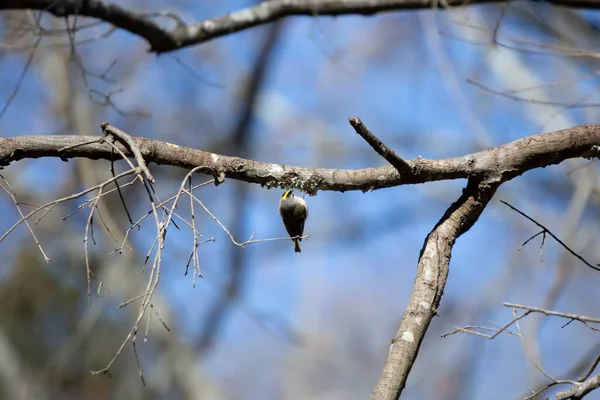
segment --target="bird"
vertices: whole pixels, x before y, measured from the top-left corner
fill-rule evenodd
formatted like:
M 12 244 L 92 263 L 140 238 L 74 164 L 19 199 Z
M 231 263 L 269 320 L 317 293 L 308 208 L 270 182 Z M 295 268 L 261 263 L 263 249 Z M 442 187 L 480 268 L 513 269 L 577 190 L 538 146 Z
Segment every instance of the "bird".
M 298 237 L 303 235 L 305 222 L 308 216 L 308 208 L 305 200 L 294 195 L 293 190 L 288 189 L 282 194 L 279 204 L 279 212 L 285 227 L 288 233 L 293 238 L 295 252 L 300 253 L 301 251 L 300 244 L 301 238 Z

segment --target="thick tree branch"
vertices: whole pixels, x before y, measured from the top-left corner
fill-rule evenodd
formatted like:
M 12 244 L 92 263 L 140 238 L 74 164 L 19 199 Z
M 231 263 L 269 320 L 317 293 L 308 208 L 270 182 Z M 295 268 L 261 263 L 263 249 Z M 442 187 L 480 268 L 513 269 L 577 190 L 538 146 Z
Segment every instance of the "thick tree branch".
M 582 399 L 588 394 L 594 390 L 600 387 L 600 373 L 587 380 L 583 382 L 579 383 L 579 382 L 572 386 L 569 390 L 562 392 L 557 393 L 556 400 L 565 400 L 570 399 L 577 400 Z
M 399 330 L 392 342 L 384 369 L 370 399 L 383 400 L 399 398 L 418 353 L 422 341 L 433 318 L 437 313 L 448 275 L 451 251 L 456 239 L 473 226 L 493 196 L 500 182 L 483 182 L 472 178 L 458 200 L 451 206 L 426 239 L 419 258 L 418 268 L 411 298 L 403 316 Z
M 150 44 L 150 51 L 158 53 L 173 51 L 184 47 L 201 43 L 222 36 L 272 22 L 288 16 L 333 16 L 353 14 L 366 15 L 395 10 L 414 10 L 427 9 L 442 2 L 437 0 L 284 0 L 264 1 L 256 5 L 221 16 L 187 25 L 183 25 L 177 16 L 178 26 L 170 31 L 149 19 L 149 14 L 135 12 L 109 2 L 100 0 L 2 0 L 0 4 L 0 10 L 32 9 L 48 12 L 58 17 L 73 16 L 83 16 L 97 18 L 143 38 Z M 595 9 L 600 8 L 600 0 L 547 0 L 552 4 L 569 7 Z M 506 0 L 447 0 L 443 3 L 451 7 L 485 3 L 502 3 Z
M 299 167 L 260 162 L 236 157 L 220 155 L 147 138 L 132 138 L 146 161 L 189 169 L 202 166 L 203 172 L 215 176 L 220 183 L 225 177 L 271 187 L 297 188 L 314 195 L 319 190 L 342 191 L 359 190 L 366 191 L 408 184 L 423 183 L 433 181 L 477 177 L 481 179 L 492 177 L 501 182 L 507 181 L 531 169 L 557 164 L 569 158 L 586 157 L 597 157 L 600 153 L 595 146 L 600 145 L 600 125 L 584 125 L 564 130 L 531 136 L 480 152 L 458 157 L 435 160 L 421 158 L 406 161 L 413 173 L 401 176 L 393 166 L 350 170 Z M 99 137 L 87 136 L 32 135 L 9 138 L 0 138 L 0 167 L 25 158 L 56 157 L 65 160 L 75 157 L 110 160 L 113 155 L 110 145 L 98 141 Z M 117 144 L 126 155 L 133 157 L 131 153 L 121 145 Z

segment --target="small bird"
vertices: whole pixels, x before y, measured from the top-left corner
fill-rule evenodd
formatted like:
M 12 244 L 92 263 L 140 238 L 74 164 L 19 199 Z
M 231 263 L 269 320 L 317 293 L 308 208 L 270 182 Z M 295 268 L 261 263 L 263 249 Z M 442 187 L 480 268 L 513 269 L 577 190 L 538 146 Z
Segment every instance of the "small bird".
M 308 216 L 308 209 L 306 201 L 303 199 L 294 195 L 293 191 L 288 189 L 284 193 L 281 197 L 279 205 L 279 212 L 282 218 L 285 227 L 288 233 L 292 238 L 303 235 L 305 222 Z M 294 251 L 300 253 L 301 251 L 300 244 L 301 238 L 294 238 Z

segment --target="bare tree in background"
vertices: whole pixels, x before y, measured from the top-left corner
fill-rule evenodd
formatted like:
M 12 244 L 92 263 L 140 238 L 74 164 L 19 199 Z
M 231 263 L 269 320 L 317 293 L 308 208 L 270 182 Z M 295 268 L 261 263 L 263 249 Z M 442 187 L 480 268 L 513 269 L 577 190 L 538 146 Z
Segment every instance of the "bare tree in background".
M 470 85 L 487 94 L 557 110 L 545 121 L 535 121 L 543 128 L 568 110 L 595 110 L 594 93 L 583 94 L 569 88 L 554 98 L 551 91 L 598 77 L 597 54 L 576 40 L 593 36 L 594 26 L 569 38 L 567 30 L 585 25 L 575 8 L 597 9 L 600 2 L 551 1 L 536 13 L 512 3 L 481 1 L 469 3 L 499 3 L 478 23 L 457 18 L 472 7 L 459 2 L 371 1 L 268 1 L 218 17 L 197 21 L 173 11 L 151 11 L 102 1 L 10 0 L 0 3 L 4 55 L 21 54 L 19 74 L 9 77 L 2 72 L 4 102 L 0 109 L 0 120 L 9 118 L 37 62 L 51 84 L 47 113 L 58 117 L 62 124 L 45 128 L 44 134 L 24 135 L 9 132 L 0 137 L 0 188 L 16 213 L 16 219 L 3 222 L 0 246 L 7 246 L 21 227 L 28 233 L 27 239 L 44 259 L 67 276 L 78 273 L 77 283 L 58 279 L 33 260 L 32 252 L 22 250 L 14 262 L 16 267 L 0 290 L 3 317 L 19 319 L 7 334 L 0 333 L 0 347 L 6 359 L 0 365 L 5 395 L 10 398 L 51 397 L 67 393 L 105 398 L 93 385 L 109 390 L 68 362 L 79 347 L 93 347 L 94 374 L 118 375 L 121 396 L 132 395 L 135 375 L 152 388 L 151 396 L 224 396 L 221 389 L 197 383 L 210 381 L 195 364 L 193 355 L 205 355 L 214 345 L 235 305 L 244 302 L 244 286 L 248 278 L 247 249 L 288 238 L 268 237 L 247 228 L 251 187 L 294 188 L 312 196 L 321 191 L 368 192 L 394 187 L 460 179 L 467 183 L 425 238 L 419 257 L 411 296 L 389 348 L 387 359 L 373 361 L 367 353 L 360 359 L 384 367 L 372 391 L 372 399 L 397 399 L 404 391 L 412 369 L 428 350 L 421 346 L 427 332 L 451 334 L 462 333 L 492 339 L 506 335 L 517 337 L 536 377 L 524 398 L 533 398 L 557 386 L 556 399 L 581 398 L 600 387 L 600 374 L 593 374 L 600 358 L 596 345 L 559 376 L 546 370 L 540 360 L 542 351 L 526 337 L 538 337 L 541 323 L 538 318 L 527 331 L 519 325 L 536 314 L 561 318 L 597 333 L 598 317 L 553 310 L 577 267 L 600 271 L 600 266 L 583 254 L 592 244 L 576 237 L 587 205 L 594 201 L 598 177 L 594 164 L 571 164 L 576 159 L 594 160 L 600 155 L 600 125 L 588 124 L 534 135 L 494 144 L 459 90 L 460 82 L 438 43 L 440 35 L 497 50 L 488 54 L 490 70 L 519 65 L 506 51 L 558 56 L 567 64 L 582 59 L 590 73 L 528 87 L 499 89 L 469 76 Z M 433 23 L 421 15 L 426 44 L 456 101 L 469 123 L 477 150 L 458 157 L 404 159 L 371 123 L 352 116 L 348 121 L 352 129 L 389 165 L 362 169 L 304 167 L 260 161 L 252 138 L 260 134 L 252 121 L 265 82 L 274 71 L 276 44 L 284 39 L 286 17 L 301 16 L 317 19 L 330 16 L 369 15 L 392 11 L 400 14 L 432 8 Z M 551 239 L 562 250 L 555 275 L 542 305 L 503 303 L 514 312 L 506 323 L 478 326 L 467 320 L 465 326 L 431 328 L 435 315 L 444 318 L 442 298 L 449 275 L 450 260 L 456 240 L 472 228 L 506 182 L 519 181 L 524 173 L 558 164 L 567 164 L 574 179 L 562 233 L 547 228 L 545 220 L 504 202 L 515 224 L 531 223 L 540 230 L 524 241 L 541 240 L 541 258 Z M 201 82 L 206 91 L 197 93 L 183 87 L 181 104 L 198 95 L 199 104 L 218 103 L 219 112 L 233 107 L 238 115 L 223 122 L 206 110 L 190 111 L 187 117 L 157 122 L 173 137 L 148 137 L 135 128 L 147 114 L 142 100 L 135 109 L 124 109 L 117 100 L 146 69 L 141 50 L 122 55 L 130 66 L 84 50 L 88 43 L 108 43 L 124 33 L 129 41 L 145 40 L 148 51 L 177 64 L 191 81 Z M 229 240 L 229 266 L 213 305 L 203 308 L 206 319 L 196 343 L 186 343 L 184 329 L 168 323 L 173 312 L 157 290 L 176 254 L 187 261 L 185 271 L 195 286 L 211 256 L 200 253 L 216 239 L 205 235 L 205 223 L 214 221 Z M 180 53 L 195 51 L 192 62 L 200 60 L 214 69 L 228 65 L 216 39 L 266 24 L 251 50 L 254 60 L 241 81 L 236 83 L 234 104 L 210 94 L 208 87 L 220 87 L 180 58 Z M 29 192 L 22 172 L 13 172 L 13 165 L 42 157 L 76 164 L 42 201 Z M 51 306 L 55 311 L 54 319 L 68 319 L 67 338 L 41 349 L 10 347 L 9 342 L 34 331 L 40 341 L 46 326 L 34 314 L 50 301 L 64 302 L 68 307 Z M 476 357 L 465 350 L 446 379 L 439 382 L 437 398 L 462 398 Z M 528 22 L 572 43 L 551 45 L 505 35 L 502 27 L 511 17 Z M 152 355 L 139 355 L 140 343 L 152 342 L 151 327 L 158 325 L 154 348 L 166 347 L 162 377 L 172 385 L 151 383 L 146 377 Z M 301 341 L 291 325 L 246 306 L 245 312 L 260 323 L 273 320 L 291 342 Z M 462 316 L 486 316 L 486 308 L 501 307 L 501 279 L 487 299 Z M 81 300 L 80 285 L 87 286 L 87 301 L 100 296 L 101 307 L 79 319 L 71 317 Z M 457 17 L 448 21 L 465 29 L 463 38 L 450 33 L 435 20 L 438 10 Z M 87 103 L 109 110 L 119 120 L 102 123 L 99 131 L 90 122 L 98 111 Z M 214 211 L 222 200 L 205 192 L 214 186 L 229 205 L 230 224 Z M 541 179 L 544 193 L 566 193 L 558 179 Z M 114 321 L 103 308 L 116 305 L 127 310 L 127 321 Z M 114 266 L 98 247 L 125 256 Z M 177 96 L 142 88 L 132 96 Z M 19 364 L 40 357 L 43 369 Z M 553 25 L 543 14 L 561 13 Z M 72 265 L 85 265 L 85 280 L 79 272 Z M 201 142 L 192 135 L 200 131 L 208 136 Z M 34 297 L 23 296 L 24 291 L 36 292 Z M 220 184 L 235 180 L 233 188 Z M 600 209 L 594 202 L 591 213 Z

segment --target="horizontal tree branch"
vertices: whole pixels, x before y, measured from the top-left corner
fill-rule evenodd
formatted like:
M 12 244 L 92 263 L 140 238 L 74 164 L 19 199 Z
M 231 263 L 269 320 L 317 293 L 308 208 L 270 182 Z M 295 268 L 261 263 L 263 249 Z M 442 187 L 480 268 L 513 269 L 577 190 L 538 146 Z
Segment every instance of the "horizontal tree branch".
M 190 169 L 200 166 L 205 168 L 204 172 L 213 175 L 221 182 L 224 177 L 272 187 L 297 188 L 314 195 L 319 190 L 342 191 L 359 190 L 366 191 L 408 184 L 473 177 L 489 179 L 502 183 L 532 169 L 557 164 L 567 159 L 581 157 L 598 157 L 600 153 L 595 146 L 600 144 L 600 125 L 583 125 L 574 128 L 526 137 L 500 146 L 464 156 L 435 160 L 421 158 L 406 161 L 412 172 L 401 177 L 397 170 L 391 166 L 351 170 L 312 168 L 275 164 L 216 154 L 147 138 L 132 138 L 147 162 Z M 56 157 L 65 160 L 70 158 L 113 159 L 112 148 L 107 144 L 100 141 L 102 137 L 71 135 L 32 135 L 7 138 L 0 137 L 0 166 L 6 166 L 12 162 L 27 158 Z M 118 145 L 125 154 L 134 157 L 123 145 Z
M 334 16 L 355 14 L 362 15 L 369 15 L 389 11 L 428 9 L 443 3 L 451 7 L 488 3 L 502 3 L 506 0 L 429 0 L 287 0 L 264 1 L 256 5 L 221 16 L 186 25 L 182 24 L 179 17 L 175 18 L 179 25 L 169 31 L 149 18 L 150 14 L 136 12 L 106 1 L 98 0 L 2 0 L 0 4 L 0 10 L 30 9 L 48 12 L 58 17 L 75 16 L 85 16 L 99 19 L 143 38 L 150 44 L 150 51 L 158 53 L 173 51 L 184 47 L 201 43 L 222 36 L 272 22 L 288 16 Z M 546 0 L 552 4 L 576 8 L 600 9 L 600 0 Z M 159 15 L 171 15 L 166 13 L 155 13 Z

